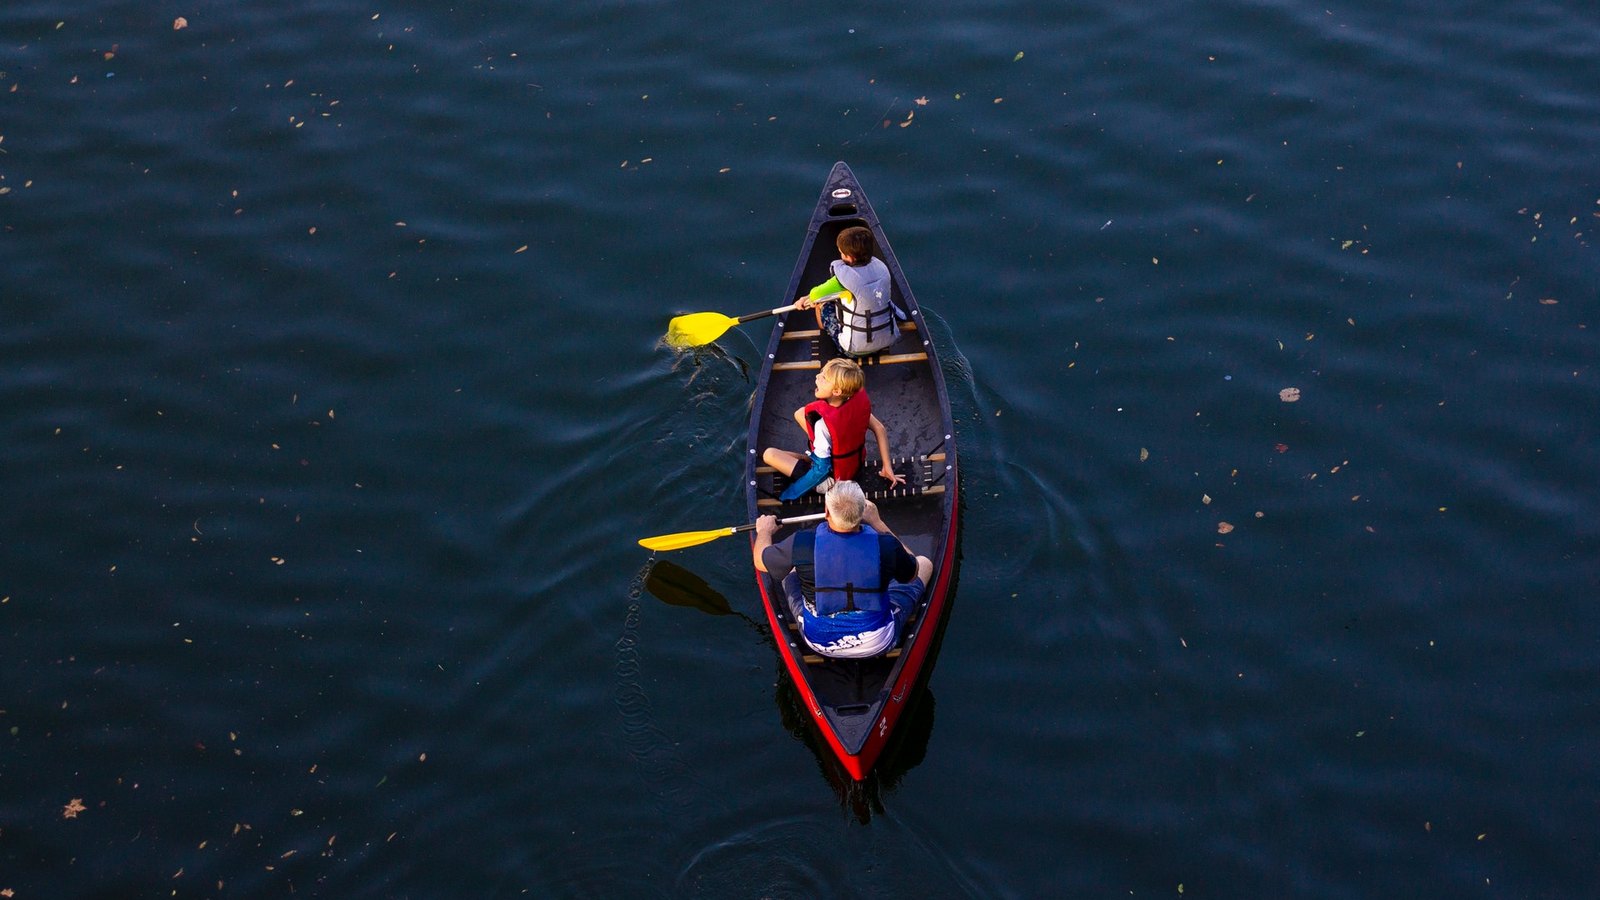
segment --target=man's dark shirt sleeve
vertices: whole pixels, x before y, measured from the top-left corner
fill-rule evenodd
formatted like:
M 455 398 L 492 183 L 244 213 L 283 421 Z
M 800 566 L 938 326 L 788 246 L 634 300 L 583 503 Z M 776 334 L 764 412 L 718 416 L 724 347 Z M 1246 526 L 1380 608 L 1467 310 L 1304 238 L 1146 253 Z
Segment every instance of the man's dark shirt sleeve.
M 762 560 L 769 574 L 780 583 L 794 567 L 793 560 L 793 544 L 794 536 L 792 535 L 782 541 L 771 545 L 763 551 Z
M 899 540 L 892 536 L 879 534 L 880 558 L 889 560 L 889 570 L 891 578 L 897 582 L 908 583 L 915 579 L 917 572 L 916 558 L 908 553 Z

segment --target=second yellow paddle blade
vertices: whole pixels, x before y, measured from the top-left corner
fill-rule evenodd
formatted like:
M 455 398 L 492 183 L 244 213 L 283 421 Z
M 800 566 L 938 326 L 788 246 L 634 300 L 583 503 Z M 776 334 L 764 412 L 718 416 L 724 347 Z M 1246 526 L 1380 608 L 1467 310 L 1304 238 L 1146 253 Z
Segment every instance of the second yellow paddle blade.
M 735 533 L 735 529 L 730 526 L 710 530 L 662 535 L 639 540 L 640 546 L 653 551 L 667 551 L 681 549 L 713 541 Z
M 737 323 L 737 319 L 720 313 L 712 312 L 701 312 L 673 318 L 669 323 L 669 328 L 665 340 L 668 345 L 679 348 L 697 346 L 709 343 L 719 337 L 731 326 Z

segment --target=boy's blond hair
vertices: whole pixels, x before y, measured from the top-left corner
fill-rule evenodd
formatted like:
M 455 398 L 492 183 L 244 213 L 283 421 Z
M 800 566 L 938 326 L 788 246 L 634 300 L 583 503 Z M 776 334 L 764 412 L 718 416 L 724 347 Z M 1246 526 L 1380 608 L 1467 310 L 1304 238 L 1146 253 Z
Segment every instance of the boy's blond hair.
M 864 387 L 864 374 L 860 365 L 852 360 L 836 357 L 823 366 L 821 373 L 827 381 L 847 399 Z

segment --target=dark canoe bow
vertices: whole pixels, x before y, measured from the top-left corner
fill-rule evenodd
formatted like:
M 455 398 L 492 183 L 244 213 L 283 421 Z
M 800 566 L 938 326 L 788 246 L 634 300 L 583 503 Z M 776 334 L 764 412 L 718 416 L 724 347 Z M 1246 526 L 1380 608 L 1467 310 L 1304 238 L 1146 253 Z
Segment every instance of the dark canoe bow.
M 881 511 L 884 521 L 916 553 L 934 561 L 933 576 L 910 618 L 899 646 L 882 656 L 861 661 L 820 658 L 802 641 L 776 580 L 758 571 L 757 581 L 779 654 L 814 725 L 854 780 L 864 780 L 882 752 L 921 679 L 927 673 L 952 588 L 957 555 L 958 473 L 954 426 L 941 370 L 926 323 L 875 213 L 847 164 L 834 165 L 812 216 L 799 258 L 783 298 L 786 303 L 830 277 L 829 263 L 837 258 L 836 237 L 843 228 L 859 225 L 870 228 L 893 279 L 894 301 L 904 315 L 895 344 L 862 362 L 875 414 L 887 427 L 896 470 L 907 477 L 907 485 L 892 488 L 880 477 L 875 442 L 868 440 L 868 459 L 858 482 Z M 822 510 L 822 498 L 814 494 L 789 503 L 777 499 L 787 480 L 761 463 L 761 451 L 770 445 L 802 452 L 805 438 L 792 418 L 795 410 L 814 399 L 814 378 L 832 348 L 818 333 L 814 314 L 810 310 L 789 312 L 778 320 L 767 347 L 753 401 L 745 475 L 750 520 L 767 513 L 785 516 Z M 775 538 L 780 541 L 795 528 L 788 525 Z

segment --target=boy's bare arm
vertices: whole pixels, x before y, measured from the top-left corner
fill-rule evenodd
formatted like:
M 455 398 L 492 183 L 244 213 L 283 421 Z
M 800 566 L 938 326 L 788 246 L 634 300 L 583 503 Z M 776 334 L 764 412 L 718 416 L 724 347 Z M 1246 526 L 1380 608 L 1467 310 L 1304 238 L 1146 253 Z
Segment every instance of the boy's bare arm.
M 894 472 L 891 463 L 890 448 L 886 428 L 876 416 L 872 415 L 869 420 L 869 426 L 876 438 L 881 462 L 880 475 L 889 481 L 891 485 L 904 483 L 905 478 Z

